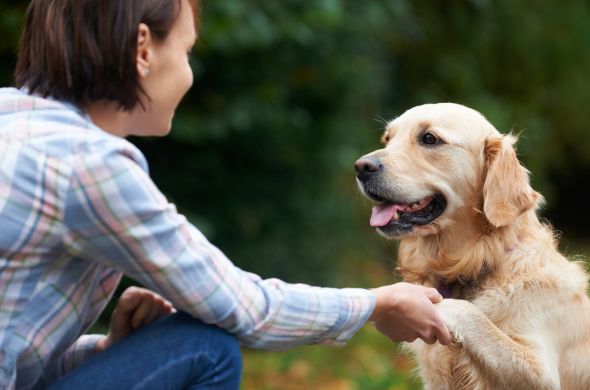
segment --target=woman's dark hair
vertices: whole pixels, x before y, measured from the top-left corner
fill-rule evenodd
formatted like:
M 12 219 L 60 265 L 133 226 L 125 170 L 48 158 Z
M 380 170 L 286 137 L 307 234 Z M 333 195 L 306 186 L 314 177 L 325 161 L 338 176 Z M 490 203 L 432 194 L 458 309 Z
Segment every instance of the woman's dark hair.
M 115 102 L 125 111 L 142 104 L 141 95 L 147 96 L 140 85 L 136 65 L 136 59 L 139 23 L 145 23 L 149 28 L 154 40 L 160 42 L 165 40 L 180 12 L 182 0 L 32 0 L 26 12 L 14 79 L 17 87 L 25 87 L 32 93 L 69 102 L 81 107 L 87 102 L 102 100 Z M 196 2 L 191 2 L 197 20 Z

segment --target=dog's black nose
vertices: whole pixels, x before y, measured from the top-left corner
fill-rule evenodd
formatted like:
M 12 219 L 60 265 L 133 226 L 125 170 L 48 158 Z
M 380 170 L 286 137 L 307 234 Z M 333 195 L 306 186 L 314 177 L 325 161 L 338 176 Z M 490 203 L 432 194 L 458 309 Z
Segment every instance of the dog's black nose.
M 358 160 L 355 164 L 355 169 L 357 173 L 357 178 L 362 181 L 366 180 L 368 178 L 372 175 L 381 170 L 382 166 L 379 160 L 367 157 L 363 157 Z

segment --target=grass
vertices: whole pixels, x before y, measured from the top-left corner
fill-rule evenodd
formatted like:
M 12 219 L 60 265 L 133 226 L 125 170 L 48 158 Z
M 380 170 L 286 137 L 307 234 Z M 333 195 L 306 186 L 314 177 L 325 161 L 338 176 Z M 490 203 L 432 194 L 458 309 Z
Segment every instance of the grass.
M 286 352 L 244 351 L 244 378 L 242 384 L 243 390 L 293 390 L 306 389 L 329 390 L 354 390 L 358 389 L 387 390 L 401 390 L 420 389 L 421 385 L 412 373 L 414 365 L 409 355 L 376 331 L 370 325 L 366 325 L 345 347 L 310 346 L 300 347 Z

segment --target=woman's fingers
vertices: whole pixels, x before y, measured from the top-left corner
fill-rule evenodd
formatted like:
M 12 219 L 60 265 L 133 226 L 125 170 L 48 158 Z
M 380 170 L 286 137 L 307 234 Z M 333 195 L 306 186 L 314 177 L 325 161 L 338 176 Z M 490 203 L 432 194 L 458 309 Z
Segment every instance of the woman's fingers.
M 131 321 L 131 326 L 135 329 L 142 327 L 163 316 L 174 312 L 173 304 L 154 292 L 145 289 L 141 289 L 135 293 L 139 296 L 139 300 L 134 312 Z
M 159 296 L 157 296 L 154 300 L 149 313 L 147 314 L 142 323 L 142 325 L 145 325 L 164 316 L 172 313 L 175 311 L 172 304 L 168 301 Z
M 433 288 L 428 288 L 426 291 L 426 296 L 430 299 L 432 303 L 438 303 L 442 301 L 443 300 L 443 296 L 439 293 L 437 289 Z
M 149 322 L 149 317 L 153 307 L 155 306 L 155 302 L 153 297 L 146 294 L 141 297 L 140 303 L 135 310 L 132 317 L 131 322 L 131 326 L 133 329 L 137 329 Z

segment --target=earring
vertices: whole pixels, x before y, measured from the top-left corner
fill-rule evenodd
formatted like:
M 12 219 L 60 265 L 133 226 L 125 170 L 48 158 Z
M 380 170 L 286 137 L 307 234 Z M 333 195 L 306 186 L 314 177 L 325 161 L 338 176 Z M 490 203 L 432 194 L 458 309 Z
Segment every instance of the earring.
M 142 70 L 142 75 L 143 77 L 147 77 L 150 73 L 150 69 L 146 67 L 143 67 Z

